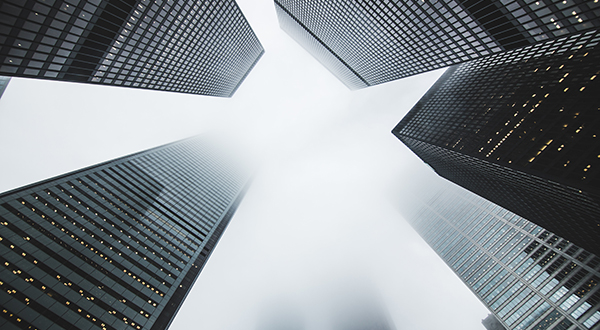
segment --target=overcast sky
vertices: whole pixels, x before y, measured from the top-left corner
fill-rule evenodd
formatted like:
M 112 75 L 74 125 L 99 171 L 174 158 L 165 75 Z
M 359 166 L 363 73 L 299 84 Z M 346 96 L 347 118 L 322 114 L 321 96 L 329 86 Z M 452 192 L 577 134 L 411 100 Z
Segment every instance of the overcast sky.
M 232 99 L 122 88 L 13 78 L 0 102 L 0 191 L 5 191 L 80 168 L 205 132 L 218 133 L 229 138 L 263 163 L 252 186 L 172 325 L 170 329 L 253 330 L 276 302 L 285 301 L 298 310 L 290 313 L 302 315 L 307 330 L 329 329 L 330 303 L 340 297 L 335 287 L 351 287 L 360 279 L 375 291 L 398 329 L 437 330 L 441 329 L 482 330 L 481 320 L 489 313 L 469 290 L 406 223 L 392 201 L 422 185 L 435 186 L 441 180 L 389 132 L 444 71 L 437 71 L 357 91 L 349 90 L 279 28 L 273 3 L 269 0 L 243 0 L 238 3 L 267 51 Z

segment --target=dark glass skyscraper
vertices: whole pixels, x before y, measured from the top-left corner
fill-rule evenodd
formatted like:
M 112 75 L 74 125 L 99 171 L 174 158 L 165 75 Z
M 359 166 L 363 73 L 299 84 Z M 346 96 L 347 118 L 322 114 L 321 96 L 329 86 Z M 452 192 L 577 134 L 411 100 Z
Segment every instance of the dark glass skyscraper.
M 100 84 L 229 97 L 233 94 L 265 51 L 237 5 L 235 1 L 147 0 L 33 0 L 29 1 L 7 0 L 0 5 L 0 74 L 14 76 Z
M 361 88 L 456 64 L 488 55 L 522 47 L 600 26 L 598 9 L 600 5 L 597 1 L 551 0 L 530 1 L 514 0 L 440 0 L 436 1 L 404 0 L 389 1 L 385 0 L 274 0 L 281 27 L 351 89 Z
M 595 253 L 600 255 L 600 151 L 600 111 L 599 95 L 600 53 L 597 45 L 600 40 L 600 32 L 590 31 L 502 53 L 451 67 L 444 74 L 393 130 L 394 134 L 440 175 L 517 214 Z
M 224 231 L 244 194 L 246 182 L 235 167 L 200 139 L 194 138 L 152 149 L 63 175 L 1 194 L 0 205 L 0 329 L 165 329 L 169 325 Z
M 567 330 L 600 329 L 600 258 L 577 246 L 565 239 L 546 230 L 507 210 L 455 186 L 451 186 L 435 193 L 429 197 L 403 208 L 406 218 L 418 233 L 494 315 L 504 328 L 514 330 Z

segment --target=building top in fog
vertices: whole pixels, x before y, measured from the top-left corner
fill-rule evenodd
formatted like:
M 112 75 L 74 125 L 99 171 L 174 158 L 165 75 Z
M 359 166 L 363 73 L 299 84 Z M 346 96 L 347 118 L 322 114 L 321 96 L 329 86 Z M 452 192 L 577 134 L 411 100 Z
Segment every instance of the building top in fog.
M 449 68 L 433 86 L 392 131 L 405 144 L 440 175 L 521 216 L 595 253 L 600 254 L 600 175 L 600 118 L 598 111 L 600 60 L 600 32 L 590 31 L 486 57 Z
M 397 330 L 382 299 L 376 293 L 367 288 L 359 288 L 360 284 L 355 287 L 342 291 L 333 299 L 334 303 L 331 309 L 332 311 L 331 317 L 333 330 L 362 330 L 366 329 L 373 330 Z
M 596 330 L 600 328 L 600 258 L 564 239 L 534 224 L 519 216 L 461 188 L 448 184 L 448 188 L 442 189 L 423 199 L 416 195 L 411 206 L 401 209 L 413 227 L 430 246 L 495 316 L 506 329 L 521 330 L 540 330 L 545 329 L 562 330 L 591 329 Z
M 490 1 L 484 0 L 390 1 L 302 0 L 274 0 L 281 27 L 351 89 L 362 88 L 475 59 L 484 56 L 522 47 L 600 26 L 598 19 L 599 3 L 594 1 L 539 1 L 527 3 L 517 0 Z
M 305 317 L 299 307 L 283 302 L 279 301 L 278 304 L 271 304 L 268 309 L 264 310 L 262 314 L 259 318 L 258 324 L 255 328 L 255 330 L 304 330 L 306 326 Z
M 487 330 L 506 330 L 506 329 L 497 319 L 493 314 L 489 314 L 486 318 L 482 320 L 482 323 Z
M 200 137 L 170 144 L 103 163 L 0 194 L 0 257 L 1 264 L 0 299 L 4 308 L 0 320 L 3 329 L 166 329 L 175 315 L 232 217 L 245 191 L 246 180 L 237 169 Z
M 26 2 L 15 0 L 6 0 L 0 6 L 0 74 L 14 76 L 89 83 L 228 97 L 232 96 L 265 51 L 234 0 L 202 1 L 180 0 L 159 1 L 143 0 L 76 1 L 35 0 Z

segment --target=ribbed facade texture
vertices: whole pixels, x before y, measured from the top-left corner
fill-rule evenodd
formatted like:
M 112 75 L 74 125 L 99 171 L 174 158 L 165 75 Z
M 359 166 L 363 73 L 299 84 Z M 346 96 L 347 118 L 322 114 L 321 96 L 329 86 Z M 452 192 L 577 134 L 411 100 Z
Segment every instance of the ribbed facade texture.
M 436 194 L 407 212 L 407 219 L 419 234 L 494 315 L 507 330 L 553 330 L 600 329 L 600 285 L 600 258 L 556 235 L 507 210 L 477 196 L 455 187 Z
M 265 51 L 235 2 L 236 1 L 142 0 L 27 0 L 6 0 L 0 6 L 0 71 L 2 75 L 91 83 L 226 97 L 231 97 Z
M 172 320 L 224 231 L 244 194 L 246 182 L 237 170 L 200 138 L 181 141 L 90 167 L 4 193 L 0 197 L 0 329 L 166 329 Z
M 600 157 L 599 74 L 600 52 L 597 45 L 600 40 L 600 32 L 589 31 L 494 55 L 449 68 L 436 83 L 392 131 L 405 144 L 440 175 L 489 200 L 595 253 L 600 255 Z
M 282 29 L 288 33 L 351 89 L 357 89 L 460 63 L 485 56 L 600 27 L 600 3 L 593 0 L 585 1 L 568 1 L 545 0 L 535 1 L 513 0 L 492 1 L 488 0 L 444 0 L 432 1 L 410 0 L 274 0 Z

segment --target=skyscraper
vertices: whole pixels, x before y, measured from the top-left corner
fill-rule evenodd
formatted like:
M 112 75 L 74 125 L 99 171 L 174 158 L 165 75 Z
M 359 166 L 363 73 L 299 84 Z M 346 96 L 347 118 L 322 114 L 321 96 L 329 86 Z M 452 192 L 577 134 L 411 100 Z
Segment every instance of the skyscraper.
M 444 74 L 392 131 L 405 144 L 441 176 L 571 241 L 600 256 L 600 176 L 600 122 L 598 97 L 600 88 L 597 76 L 600 72 L 599 32 L 590 31 L 510 51 L 451 67 Z
M 232 217 L 245 192 L 246 181 L 237 168 L 201 139 L 195 138 L 180 141 L 79 170 L 1 194 L 0 199 L 0 288 L 0 328 L 5 329 L 163 329 L 168 327 Z
M 500 1 L 478 0 L 442 0 L 434 1 L 400 0 L 365 0 L 359 1 L 337 0 L 274 0 L 281 27 L 351 89 L 357 89 L 464 62 L 484 56 L 522 47 L 600 26 L 598 10 L 600 4 L 595 1 L 536 1 L 504 0 Z
M 506 329 L 523 330 L 553 330 L 600 329 L 600 258 L 556 235 L 507 210 L 455 186 L 451 186 L 418 203 L 402 208 L 407 219 L 417 232 L 495 316 Z
M 163 1 L 137 0 L 82 1 L 78 0 L 34 0 L 30 1 L 6 0 L 0 6 L 0 74 L 14 76 L 100 84 L 229 97 L 234 93 L 265 51 L 234 0 L 216 1 L 167 0 Z

